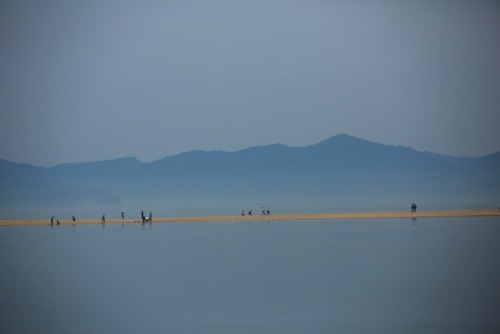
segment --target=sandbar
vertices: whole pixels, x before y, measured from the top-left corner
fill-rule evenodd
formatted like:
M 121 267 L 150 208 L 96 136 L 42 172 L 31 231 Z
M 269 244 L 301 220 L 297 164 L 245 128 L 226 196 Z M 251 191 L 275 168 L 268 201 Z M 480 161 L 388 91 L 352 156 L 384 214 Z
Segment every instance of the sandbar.
M 155 218 L 152 223 L 192 223 L 215 222 L 240 222 L 263 221 L 298 220 L 341 220 L 364 219 L 385 219 L 408 218 L 425 218 L 448 217 L 477 217 L 500 216 L 500 209 L 492 209 L 490 210 L 467 210 L 415 212 L 380 212 L 358 213 L 334 213 L 312 214 L 290 214 L 241 216 L 215 216 L 183 217 Z M 0 226 L 41 226 L 46 225 L 50 226 L 50 219 L 45 220 L 0 220 Z M 66 220 L 59 219 L 61 225 L 102 224 L 101 219 L 79 219 L 74 222 L 70 219 Z M 106 224 L 139 224 L 143 222 L 136 219 L 121 219 L 106 219 Z M 53 225 L 56 226 L 56 221 Z

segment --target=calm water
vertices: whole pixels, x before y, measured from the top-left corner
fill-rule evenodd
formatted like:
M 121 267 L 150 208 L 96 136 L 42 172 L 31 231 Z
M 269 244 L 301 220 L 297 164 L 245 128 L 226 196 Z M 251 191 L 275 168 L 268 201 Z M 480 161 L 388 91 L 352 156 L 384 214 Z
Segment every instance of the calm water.
M 171 200 L 161 199 L 157 201 L 125 200 L 121 204 L 100 206 L 92 205 L 84 205 L 56 207 L 51 206 L 31 207 L 0 207 L 0 219 L 34 219 L 49 220 L 53 216 L 62 220 L 70 220 L 72 216 L 82 219 L 93 219 L 100 220 L 104 213 L 108 219 L 121 219 L 121 210 L 125 211 L 126 218 L 139 219 L 141 211 L 148 212 L 152 211 L 155 217 L 215 216 L 223 216 L 240 215 L 241 211 L 253 210 L 254 214 L 260 214 L 262 207 L 269 208 L 273 214 L 304 214 L 366 212 L 408 212 L 412 202 L 416 202 L 420 211 L 475 210 L 499 208 L 500 198 L 469 198 L 465 199 L 427 198 L 363 198 L 356 197 L 348 199 L 340 198 L 324 198 L 252 199 L 233 198 L 209 199 L 204 198 Z
M 500 333 L 500 222 L 498 218 L 463 218 L 327 221 L 308 221 L 178 224 L 131 225 L 35 227 L 0 228 L 0 332 L 9 333 Z

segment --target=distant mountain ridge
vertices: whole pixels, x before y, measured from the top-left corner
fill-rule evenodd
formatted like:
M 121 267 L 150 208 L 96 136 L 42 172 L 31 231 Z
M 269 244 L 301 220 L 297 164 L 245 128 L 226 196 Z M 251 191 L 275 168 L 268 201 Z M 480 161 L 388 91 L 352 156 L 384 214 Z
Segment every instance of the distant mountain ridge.
M 126 200 L 169 199 L 189 196 L 232 198 L 236 196 L 261 197 L 314 196 L 396 196 L 400 195 L 437 196 L 489 197 L 500 198 L 500 152 L 477 158 L 464 158 L 417 151 L 409 147 L 378 144 L 344 134 L 340 134 L 313 145 L 302 147 L 291 147 L 281 144 L 252 147 L 235 152 L 213 151 L 192 151 L 166 157 L 150 163 L 144 163 L 132 157 L 118 159 L 83 163 L 69 163 L 46 168 L 0 160 L 0 207 L 18 206 L 69 205 L 93 205 L 116 204 Z

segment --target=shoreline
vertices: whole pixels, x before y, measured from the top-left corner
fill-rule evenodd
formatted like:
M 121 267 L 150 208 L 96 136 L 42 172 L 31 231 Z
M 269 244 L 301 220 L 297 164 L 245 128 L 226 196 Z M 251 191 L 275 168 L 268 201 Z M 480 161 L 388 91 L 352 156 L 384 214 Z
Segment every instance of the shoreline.
M 383 219 L 426 218 L 453 217 L 477 217 L 500 216 L 500 209 L 492 209 L 490 210 L 466 210 L 444 211 L 418 212 L 414 213 L 408 212 L 382 212 L 360 213 L 336 213 L 314 214 L 287 214 L 263 216 L 262 215 L 244 216 L 213 216 L 158 218 L 154 218 L 152 223 L 192 223 L 215 222 L 241 222 L 264 221 L 297 220 L 345 220 L 368 219 Z M 50 219 L 45 220 L 0 220 L 0 227 L 25 226 L 50 226 Z M 102 224 L 100 219 L 81 219 L 74 222 L 69 219 L 67 220 L 60 220 L 61 225 Z M 142 221 L 135 219 L 119 219 L 107 219 L 105 224 L 141 224 Z

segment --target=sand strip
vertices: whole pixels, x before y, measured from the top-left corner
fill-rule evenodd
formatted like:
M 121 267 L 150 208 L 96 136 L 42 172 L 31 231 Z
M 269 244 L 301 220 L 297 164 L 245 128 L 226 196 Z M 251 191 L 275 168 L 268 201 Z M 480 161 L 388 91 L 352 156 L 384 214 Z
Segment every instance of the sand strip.
M 318 214 L 290 214 L 263 216 L 259 215 L 249 216 L 222 216 L 190 217 L 155 218 L 152 223 L 177 223 L 200 222 L 234 222 L 257 221 L 301 220 L 316 220 L 369 219 L 413 218 L 450 217 L 475 217 L 500 216 L 500 209 L 495 210 L 470 210 L 448 211 L 420 212 L 415 213 L 407 212 L 384 212 L 362 213 L 340 213 Z M 0 226 L 33 226 L 50 225 L 50 220 L 0 220 Z M 68 220 L 60 220 L 61 225 L 84 224 L 101 224 L 101 219 L 80 219 L 75 222 Z M 107 219 L 105 224 L 113 224 L 122 223 L 126 224 L 141 223 L 136 219 Z

